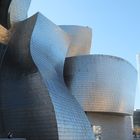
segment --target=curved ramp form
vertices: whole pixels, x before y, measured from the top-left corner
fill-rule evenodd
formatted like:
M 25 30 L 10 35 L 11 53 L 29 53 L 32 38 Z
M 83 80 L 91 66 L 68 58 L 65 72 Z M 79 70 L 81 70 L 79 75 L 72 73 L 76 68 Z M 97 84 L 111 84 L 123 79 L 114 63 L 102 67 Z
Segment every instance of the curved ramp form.
M 123 59 L 116 57 L 105 55 L 89 55 L 85 56 L 81 56 L 68 58 L 66 60 L 64 74 L 65 80 L 66 82 L 68 87 L 73 95 L 74 95 L 85 111 L 98 112 L 106 112 L 132 115 L 133 113 L 134 105 L 135 93 L 137 78 L 137 73 L 134 67 L 129 63 Z
M 20 22 L 14 25 L 11 31 L 12 32 L 11 39 L 8 44 L 9 46 L 5 56 L 0 74 L 0 86 L 1 92 L 0 96 L 1 102 L 1 116 L 2 120 L 0 133 L 4 136 L 10 131 L 13 132 L 15 137 L 24 137 L 28 140 L 44 140 L 48 139 L 53 140 L 92 140 L 94 139 L 90 124 L 86 116 L 80 106 L 76 100 L 68 91 L 63 79 L 63 68 L 65 56 L 69 45 L 69 40 L 66 33 L 46 18 L 40 14 L 36 14 L 36 15 L 22 22 Z
M 32 0 L 12 0 L 8 11 L 9 15 L 9 20 L 11 21 L 9 21 L 11 25 L 12 25 L 17 22 L 25 20 L 27 18 L 27 14 L 31 1 Z
M 7 28 L 8 26 L 7 20 L 8 18 L 8 9 L 11 2 L 11 0 L 0 0 L 0 24 L 5 27 Z
M 59 27 L 65 31 L 69 36 L 70 42 L 69 48 L 67 53 L 67 57 L 76 56 L 89 54 L 90 52 L 91 45 L 92 35 L 92 29 L 88 27 L 81 26 L 69 25 L 60 25 Z

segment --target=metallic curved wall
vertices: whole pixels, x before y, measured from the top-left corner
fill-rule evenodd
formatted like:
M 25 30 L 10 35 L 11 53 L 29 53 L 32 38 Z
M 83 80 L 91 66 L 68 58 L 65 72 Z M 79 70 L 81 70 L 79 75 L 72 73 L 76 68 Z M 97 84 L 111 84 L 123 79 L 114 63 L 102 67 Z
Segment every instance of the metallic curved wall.
M 97 112 L 109 112 L 116 113 L 127 114 L 131 115 L 133 112 L 134 104 L 135 92 L 137 77 L 137 73 L 134 67 L 126 61 L 120 58 L 111 56 L 103 55 L 86 55 L 88 56 L 83 56 L 73 57 L 67 58 L 65 64 L 64 75 L 66 83 L 72 94 L 73 94 L 84 109 L 84 111 Z
M 92 140 L 94 139 L 90 124 L 87 118 L 82 109 L 76 100 L 69 92 L 66 86 L 65 85 L 63 77 L 63 69 L 65 57 L 68 49 L 69 43 L 69 41 L 66 33 L 57 26 L 44 17 L 40 14 L 38 14 L 38 16 L 32 36 L 31 41 L 31 54 L 35 63 L 39 70 L 41 74 L 45 84 L 48 89 L 54 108 L 56 117 L 58 132 L 58 134 L 59 140 L 78 140 L 76 139 L 83 140 Z M 38 39 L 39 36 L 43 36 L 39 38 Z M 46 38 L 43 37 L 45 36 Z
M 91 43 L 92 36 L 92 32 L 91 28 L 82 26 L 68 25 L 60 25 L 59 27 L 62 29 L 68 34 L 70 41 L 69 50 L 68 48 L 67 57 L 73 56 L 84 55 L 85 55 L 90 53 Z
M 17 22 L 24 20 L 27 18 L 27 14 L 30 4 L 31 0 L 12 0 L 10 4 L 9 11 L 8 9 L 9 19 L 11 21 L 9 21 L 11 25 L 12 25 Z
M 25 137 L 29 140 L 43 140 L 47 138 L 50 139 L 58 139 L 57 129 L 57 125 L 55 115 L 54 108 L 49 95 L 48 96 L 48 91 L 42 79 L 40 74 L 31 58 L 29 46 L 30 42 L 31 35 L 36 21 L 36 16 L 35 16 L 25 21 L 18 23 L 12 28 L 12 32 L 11 38 L 8 44 L 8 48 L 3 59 L 0 71 L 0 129 L 0 133 L 1 137 L 7 137 L 7 133 L 10 131 L 14 133 L 14 137 Z
M 0 130 L 0 134 L 5 137 L 9 131 L 13 132 L 15 137 L 25 137 L 29 140 L 44 140 L 48 139 L 55 140 L 59 139 L 60 140 L 93 140 L 94 138 L 93 133 L 91 129 L 90 124 L 84 112 L 76 100 L 69 92 L 64 82 L 63 77 L 63 69 L 64 61 L 67 51 L 69 44 L 69 39 L 66 33 L 60 28 L 54 24 L 39 13 L 34 16 L 24 21 L 17 23 L 12 27 L 11 32 L 11 38 L 8 44 L 8 48 L 3 61 L 0 74 L 0 87 L 1 91 L 0 98 L 0 117 L 1 121 Z

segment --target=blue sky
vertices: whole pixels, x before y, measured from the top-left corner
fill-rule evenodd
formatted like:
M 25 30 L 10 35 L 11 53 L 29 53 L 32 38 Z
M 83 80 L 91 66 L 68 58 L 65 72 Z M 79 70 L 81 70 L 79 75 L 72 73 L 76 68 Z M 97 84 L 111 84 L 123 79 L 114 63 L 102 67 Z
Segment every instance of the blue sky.
M 92 45 L 91 54 L 106 54 L 118 56 L 123 58 L 127 60 L 131 63 L 136 67 L 136 54 L 140 52 L 140 0 L 32 0 L 31 6 L 29 10 L 29 17 L 38 11 L 39 11 L 56 24 L 61 25 L 79 25 L 88 26 L 92 28 L 93 34 Z M 140 108 L 140 91 L 138 87 L 136 98 L 135 108 Z

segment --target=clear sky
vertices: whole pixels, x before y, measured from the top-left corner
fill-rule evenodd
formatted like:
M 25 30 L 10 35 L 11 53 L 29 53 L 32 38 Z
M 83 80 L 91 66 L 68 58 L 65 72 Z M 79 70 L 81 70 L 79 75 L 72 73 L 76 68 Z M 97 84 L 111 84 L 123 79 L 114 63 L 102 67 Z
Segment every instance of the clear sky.
M 38 11 L 39 11 L 56 24 L 61 25 L 79 25 L 88 26 L 92 28 L 93 34 L 92 45 L 91 54 L 106 54 L 118 56 L 123 58 L 127 60 L 131 63 L 136 67 L 136 54 L 140 52 L 140 0 L 32 0 L 32 2 L 29 11 L 29 17 Z M 135 108 L 140 108 L 140 91 L 138 87 L 137 90 Z

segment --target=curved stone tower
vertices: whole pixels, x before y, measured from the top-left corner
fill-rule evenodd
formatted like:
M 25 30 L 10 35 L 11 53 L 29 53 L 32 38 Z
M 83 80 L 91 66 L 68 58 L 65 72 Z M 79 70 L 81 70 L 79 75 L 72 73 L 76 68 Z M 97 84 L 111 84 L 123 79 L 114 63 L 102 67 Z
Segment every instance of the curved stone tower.
M 100 126 L 102 130 L 102 134 L 101 137 L 105 140 L 113 139 L 114 140 L 132 140 L 132 132 L 131 119 L 130 117 L 133 113 L 134 105 L 135 93 L 137 78 L 137 73 L 134 67 L 129 63 L 123 59 L 118 57 L 111 56 L 105 55 L 87 55 L 81 56 L 71 57 L 67 58 L 65 64 L 64 75 L 66 83 L 70 91 L 76 98 L 86 113 L 90 121 L 93 126 Z

